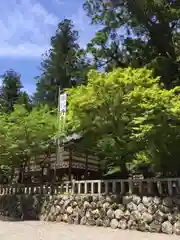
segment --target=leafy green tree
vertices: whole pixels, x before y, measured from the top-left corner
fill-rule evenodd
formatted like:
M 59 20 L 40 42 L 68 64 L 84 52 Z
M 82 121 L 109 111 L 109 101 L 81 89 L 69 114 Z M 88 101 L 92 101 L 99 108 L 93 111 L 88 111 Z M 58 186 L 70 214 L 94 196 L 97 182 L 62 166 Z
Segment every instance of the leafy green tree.
M 2 78 L 2 82 L 1 93 L 0 99 L 1 109 L 7 112 L 12 112 L 14 108 L 14 103 L 15 105 L 18 101 L 21 95 L 21 92 L 22 86 L 20 78 L 21 76 L 13 70 L 9 70 L 5 72 Z
M 8 153 L 7 150 L 8 143 L 7 140 L 7 133 L 9 128 L 8 119 L 8 115 L 6 113 L 2 112 L 0 112 L 0 127 L 1 125 L 0 130 L 0 164 L 2 164 L 5 158 L 6 160 L 7 158 Z
M 24 105 L 24 108 L 25 106 L 26 110 L 31 111 L 33 107 L 33 101 L 32 97 L 29 96 L 26 91 L 21 91 L 17 104 Z
M 138 108 L 140 106 L 142 110 L 142 114 L 135 119 L 136 127 L 136 138 L 144 144 L 144 150 L 138 153 L 134 161 L 136 166 L 141 166 L 142 160 L 144 164 L 145 164 L 155 171 L 161 173 L 162 176 L 180 176 L 180 164 L 178 156 L 180 152 L 178 146 L 180 143 L 180 97 L 179 93 L 180 89 L 179 86 L 169 91 L 160 89 L 157 84 L 151 88 L 143 89 L 139 89 L 134 93 L 135 99 L 142 99 L 137 106 Z
M 7 183 L 8 179 L 10 178 L 12 174 L 12 170 L 10 165 L 8 164 L 9 162 L 9 156 L 8 147 L 9 143 L 7 139 L 7 133 L 9 129 L 8 118 L 8 117 L 7 113 L 3 112 L 1 112 L 0 115 L 0 127 L 1 125 L 0 132 L 0 182 L 3 183 Z
M 149 68 L 154 69 L 154 76 L 160 76 L 166 88 L 170 88 L 180 83 L 179 75 L 179 56 L 180 50 L 178 42 L 179 42 L 180 16 L 180 4 L 179 0 L 127 0 L 86 0 L 84 7 L 88 14 L 92 19 L 92 24 L 97 24 L 101 26 L 101 30 L 97 32 L 95 36 L 89 44 L 88 46 L 89 50 L 93 55 L 98 67 L 104 66 L 107 71 L 111 70 L 115 67 L 125 67 L 129 66 L 138 68 L 139 67 L 149 66 Z
M 180 130 L 179 126 L 180 114 L 179 95 L 176 94 L 178 88 L 169 91 L 159 87 L 159 78 L 153 78 L 151 71 L 144 69 L 140 69 L 134 70 L 130 68 L 117 69 L 109 73 L 100 73 L 93 71 L 89 74 L 88 85 L 79 87 L 69 90 L 68 115 L 67 119 L 69 132 L 82 132 L 84 136 L 84 144 L 88 144 L 90 149 L 98 154 L 102 159 L 107 172 L 120 172 L 122 177 L 127 177 L 129 173 L 133 169 L 140 169 L 146 174 L 151 169 L 154 173 L 159 171 L 164 173 L 169 167 L 169 171 L 174 174 L 178 172 L 180 168 L 180 164 L 178 160 L 179 152 L 178 144 L 180 143 Z
M 3 141 L 2 140 L 0 144 L 1 152 L 1 164 L 4 165 L 13 167 L 20 167 L 24 170 L 28 165 L 30 160 L 35 161 L 36 157 L 42 154 L 51 146 L 53 138 L 57 135 L 56 117 L 49 110 L 47 107 L 35 108 L 29 113 L 23 105 L 16 105 L 14 111 L 10 115 L 2 116 L 0 117 L 4 127 L 0 130 L 0 137 Z
M 41 64 L 41 75 L 38 79 L 37 84 L 37 90 L 35 94 L 35 103 L 47 104 L 52 107 L 57 107 L 58 90 L 59 88 L 63 89 L 71 87 L 77 84 L 86 80 L 86 74 L 89 67 L 89 63 L 83 50 L 81 50 L 77 42 L 78 40 L 78 31 L 74 30 L 74 26 L 70 20 L 66 19 L 59 23 L 55 36 L 51 38 L 51 47 L 49 51 L 45 54 Z

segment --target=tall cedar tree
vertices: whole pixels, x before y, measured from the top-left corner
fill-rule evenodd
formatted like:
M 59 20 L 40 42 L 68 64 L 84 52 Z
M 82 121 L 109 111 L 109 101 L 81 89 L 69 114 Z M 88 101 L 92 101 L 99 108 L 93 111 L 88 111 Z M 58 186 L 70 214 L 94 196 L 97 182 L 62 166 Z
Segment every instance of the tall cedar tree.
M 1 94 L 0 99 L 1 109 L 6 112 L 12 112 L 14 108 L 14 106 L 19 100 L 21 96 L 21 92 L 22 86 L 20 78 L 21 76 L 13 70 L 12 69 L 7 71 L 3 74 L 2 81 Z
M 21 82 L 21 75 L 13 70 L 11 69 L 10 69 L 3 74 L 2 79 L 2 84 L 0 96 L 0 105 L 1 111 L 6 112 L 11 112 L 14 110 L 14 106 L 15 104 L 19 104 L 24 105 L 27 110 L 30 111 L 32 110 L 32 104 L 31 97 L 24 91 L 23 90 L 22 92 L 23 86 Z
M 120 0 L 86 0 L 84 8 L 92 19 L 92 24 L 99 24 L 103 27 L 98 31 L 88 46 L 89 51 L 93 54 L 97 67 L 104 67 L 108 71 L 115 67 L 125 67 L 129 66 L 137 68 L 146 66 L 154 70 L 154 76 L 159 75 L 166 88 L 171 88 L 172 86 L 180 84 L 180 57 L 180 47 L 179 43 L 180 39 L 180 0 Z
M 47 104 L 51 107 L 57 107 L 58 90 L 60 86 L 61 89 L 69 88 L 73 86 L 78 83 L 86 81 L 86 76 L 89 66 L 89 64 L 86 58 L 84 51 L 80 49 L 80 48 L 77 42 L 78 38 L 78 32 L 74 28 L 73 23 L 69 20 L 66 19 L 59 23 L 55 36 L 51 38 L 51 47 L 49 51 L 45 54 L 41 64 L 41 74 L 38 78 L 37 85 L 37 90 L 35 94 L 35 100 L 36 104 Z

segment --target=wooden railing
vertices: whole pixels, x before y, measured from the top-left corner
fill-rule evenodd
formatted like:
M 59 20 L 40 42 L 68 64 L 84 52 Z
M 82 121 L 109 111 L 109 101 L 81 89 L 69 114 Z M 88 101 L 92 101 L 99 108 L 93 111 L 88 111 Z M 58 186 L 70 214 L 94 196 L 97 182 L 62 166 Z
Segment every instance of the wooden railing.
M 30 195 L 35 195 L 39 194 L 43 195 L 67 193 L 72 193 L 72 183 L 68 182 L 62 182 L 64 183 L 48 184 L 38 184 L 40 183 L 26 184 L 27 185 L 21 184 L 1 185 L 0 188 L 0 195 L 23 195 L 21 194 Z
M 83 181 L 76 181 L 74 182 L 73 191 L 74 193 L 83 194 L 120 194 L 122 195 L 127 193 L 131 194 L 146 195 L 152 195 L 157 194 L 162 196 L 165 195 L 180 195 L 180 178 L 173 178 L 171 179 L 142 179 L 134 180 L 136 179 L 118 180 L 105 180 Z
M 60 183 L 50 184 L 39 184 L 23 185 L 19 184 L 7 185 L 0 185 L 0 195 L 25 194 L 29 195 L 30 194 L 41 194 L 45 195 L 50 194 L 119 194 L 123 195 L 129 193 L 129 194 L 148 195 L 156 195 L 165 196 L 180 195 L 180 178 L 170 178 L 166 179 L 131 179 L 121 180 L 123 179 L 115 180 L 98 180 L 76 181 L 65 181 Z

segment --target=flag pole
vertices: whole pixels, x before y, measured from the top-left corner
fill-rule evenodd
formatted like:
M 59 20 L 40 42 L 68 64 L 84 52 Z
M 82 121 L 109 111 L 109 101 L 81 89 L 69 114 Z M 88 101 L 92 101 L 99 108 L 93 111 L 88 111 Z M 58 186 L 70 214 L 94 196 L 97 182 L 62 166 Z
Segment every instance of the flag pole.
M 57 119 L 58 133 L 57 142 L 56 140 L 57 145 L 56 158 L 56 162 L 54 166 L 54 181 L 56 182 L 57 164 L 60 163 L 60 165 L 63 161 L 63 157 L 61 153 L 62 148 L 61 143 L 62 145 L 61 136 L 58 134 L 60 134 L 64 131 L 66 118 L 66 108 L 67 94 L 63 92 L 61 95 L 61 90 L 59 86 L 58 93 L 58 108 Z
M 58 162 L 60 157 L 60 139 L 59 135 L 60 129 L 60 86 L 58 89 L 58 102 L 57 117 L 57 123 L 58 135 L 56 141 L 56 159 L 54 167 L 54 182 L 56 182 L 57 165 Z

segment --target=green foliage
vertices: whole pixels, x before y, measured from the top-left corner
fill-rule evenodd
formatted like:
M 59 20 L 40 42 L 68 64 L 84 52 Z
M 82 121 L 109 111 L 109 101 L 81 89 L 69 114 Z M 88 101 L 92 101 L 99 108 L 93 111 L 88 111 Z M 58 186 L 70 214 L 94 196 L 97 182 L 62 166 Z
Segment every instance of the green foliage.
M 0 113 L 0 140 L 0 158 L 1 164 L 8 154 L 7 149 L 8 144 L 6 136 L 7 136 L 8 129 L 8 125 L 7 122 L 8 118 L 7 114 L 3 113 Z
M 20 96 L 18 100 L 17 104 L 22 105 L 24 105 L 25 109 L 30 112 L 32 110 L 33 106 L 33 102 L 31 97 L 24 91 L 22 92 L 21 90 Z
M 0 111 L 3 111 L 8 113 L 13 111 L 14 109 L 14 105 L 17 104 L 21 104 L 25 105 L 26 108 L 29 112 L 32 108 L 32 104 L 29 95 L 24 91 L 22 91 L 23 86 L 22 85 L 21 81 L 20 77 L 21 78 L 20 74 L 19 74 L 13 70 L 9 70 L 5 72 L 2 77 L 2 83 L 0 97 Z
M 35 94 L 35 102 L 43 104 L 47 104 L 51 107 L 57 107 L 58 90 L 59 86 L 62 90 L 63 89 L 71 87 L 75 84 L 86 81 L 86 75 L 89 68 L 89 64 L 86 58 L 85 51 L 81 50 L 77 42 L 78 38 L 78 31 L 74 30 L 74 26 L 70 20 L 66 19 L 59 23 L 55 36 L 51 38 L 51 47 L 48 53 L 45 54 L 41 64 L 41 75 L 38 79 L 37 84 L 37 90 Z
M 174 86 L 174 84 L 179 84 L 179 55 L 180 51 L 179 44 L 180 14 L 180 5 L 179 0 L 175 0 L 171 1 L 167 0 L 123 0 L 125 1 L 117 0 L 85 0 L 84 8 L 92 20 L 92 24 L 100 24 L 101 28 L 88 46 L 88 50 L 92 53 L 97 64 L 97 66 L 104 66 L 107 71 L 111 70 L 115 67 L 125 67 L 129 66 L 138 68 L 139 67 L 147 66 L 154 70 L 154 76 L 161 76 L 161 79 L 167 88 Z
M 20 79 L 20 75 L 14 71 L 13 70 L 9 70 L 5 72 L 2 78 L 2 83 L 0 101 L 2 111 L 11 112 L 13 111 L 14 104 L 16 104 L 17 103 L 19 98 L 20 98 L 22 86 Z
M 147 89 L 142 92 L 136 93 L 136 96 L 141 98 L 143 101 L 139 104 L 144 114 L 138 117 L 135 121 L 137 126 L 135 131 L 137 131 L 136 136 L 144 145 L 145 150 L 144 153 L 144 157 L 151 161 L 152 165 L 157 172 L 161 172 L 164 176 L 173 175 L 180 175 L 179 167 L 180 169 L 179 154 L 180 134 L 180 97 L 178 93 L 180 89 L 178 88 L 173 89 L 170 91 L 162 89 L 158 89 L 158 86 L 148 89 Z
M 56 117 L 49 111 L 48 107 L 34 108 L 30 113 L 21 105 L 15 105 L 14 111 L 10 114 L 0 115 L 0 125 L 1 123 L 0 137 L 1 141 L 0 142 L 1 158 L 0 160 L 2 165 L 16 166 L 20 166 L 22 163 L 27 164 L 30 159 L 33 160 L 37 156 L 43 153 L 47 150 L 56 134 L 57 134 Z
M 175 94 L 178 90 L 178 88 L 169 91 L 164 89 L 159 86 L 159 78 L 153 78 L 151 71 L 144 69 L 140 69 L 134 70 L 130 68 L 124 69 L 116 69 L 109 73 L 100 73 L 93 71 L 90 72 L 87 86 L 82 86 L 69 90 L 68 119 L 68 127 L 73 132 L 83 131 L 85 139 L 92 139 L 89 142 L 89 148 L 98 153 L 105 161 L 105 165 L 110 170 L 119 168 L 124 175 L 133 168 L 137 168 L 141 165 L 149 167 L 152 166 L 154 171 L 170 172 L 174 174 L 178 173 L 180 166 L 178 159 L 179 154 L 180 134 L 179 122 L 180 118 L 180 112 L 179 95 Z

